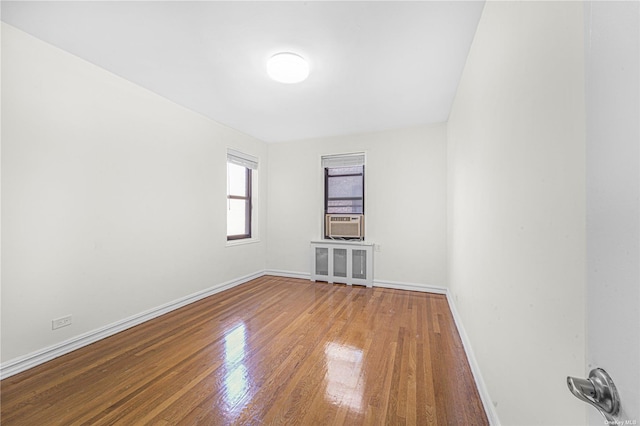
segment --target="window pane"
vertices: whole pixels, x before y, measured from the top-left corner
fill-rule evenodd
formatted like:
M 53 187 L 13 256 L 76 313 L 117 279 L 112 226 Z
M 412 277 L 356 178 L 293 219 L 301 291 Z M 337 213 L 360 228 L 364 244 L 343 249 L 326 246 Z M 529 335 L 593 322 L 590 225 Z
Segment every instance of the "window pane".
M 227 180 L 228 186 L 227 195 L 246 196 L 247 184 L 247 168 L 231 163 L 227 163 L 227 174 L 228 172 Z
M 340 167 L 325 167 L 325 213 L 330 214 L 364 215 L 364 165 Z M 325 238 L 329 230 L 325 228 Z
M 351 176 L 331 177 L 328 177 L 328 198 L 353 197 L 362 197 L 363 191 L 363 184 L 362 186 L 363 176 Z
M 329 176 L 343 175 L 350 174 L 362 174 L 363 172 L 363 166 L 356 166 L 352 167 L 346 167 L 328 168 L 328 172 Z
M 363 202 L 361 198 L 357 200 L 328 200 L 327 213 L 332 214 L 338 213 L 353 214 L 363 214 Z
M 247 200 L 228 199 L 227 202 L 228 209 L 227 214 L 227 236 L 239 235 L 243 235 L 247 233 L 246 212 Z

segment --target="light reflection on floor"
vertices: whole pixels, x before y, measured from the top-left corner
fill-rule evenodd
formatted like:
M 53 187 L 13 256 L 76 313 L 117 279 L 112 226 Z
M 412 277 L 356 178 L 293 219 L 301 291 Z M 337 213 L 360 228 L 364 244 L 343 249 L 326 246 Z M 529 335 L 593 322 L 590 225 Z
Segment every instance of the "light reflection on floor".
M 247 396 L 249 388 L 248 372 L 244 362 L 245 350 L 246 329 L 244 323 L 240 323 L 232 329 L 226 334 L 224 346 L 225 350 L 225 366 L 227 370 L 224 382 L 225 386 L 224 398 L 227 405 L 232 410 L 241 400 Z
M 327 374 L 326 397 L 330 402 L 339 405 L 348 407 L 358 412 L 362 412 L 362 405 L 363 383 L 360 379 L 362 364 L 362 350 L 351 346 L 330 342 L 325 347 L 325 354 L 327 365 Z

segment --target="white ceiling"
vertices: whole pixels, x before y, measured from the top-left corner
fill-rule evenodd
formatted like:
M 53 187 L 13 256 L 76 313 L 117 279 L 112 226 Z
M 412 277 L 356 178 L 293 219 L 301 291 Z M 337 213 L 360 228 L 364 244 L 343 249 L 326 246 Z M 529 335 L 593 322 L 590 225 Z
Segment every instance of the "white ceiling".
M 376 131 L 446 121 L 484 3 L 480 1 L 462 2 L 351 2 L 219 2 L 215 1 L 177 2 L 10 2 L 2 1 L 1 20 L 221 123 L 268 142 Z M 294 86 L 271 81 L 266 74 L 266 59 L 279 51 L 293 51 L 308 59 L 312 72 L 305 82 Z

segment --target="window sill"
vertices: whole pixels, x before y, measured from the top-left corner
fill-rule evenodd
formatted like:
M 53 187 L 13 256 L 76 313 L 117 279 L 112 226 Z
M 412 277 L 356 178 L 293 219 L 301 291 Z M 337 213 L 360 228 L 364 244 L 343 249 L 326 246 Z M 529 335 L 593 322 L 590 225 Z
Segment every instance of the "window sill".
M 246 238 L 248 239 L 231 240 L 227 240 L 226 245 L 226 247 L 229 247 L 243 245 L 251 244 L 260 242 L 260 238 Z
M 376 245 L 371 241 L 349 240 L 340 240 L 328 239 L 325 238 L 321 239 L 311 240 L 311 244 L 331 244 L 335 245 L 356 246 L 372 246 Z

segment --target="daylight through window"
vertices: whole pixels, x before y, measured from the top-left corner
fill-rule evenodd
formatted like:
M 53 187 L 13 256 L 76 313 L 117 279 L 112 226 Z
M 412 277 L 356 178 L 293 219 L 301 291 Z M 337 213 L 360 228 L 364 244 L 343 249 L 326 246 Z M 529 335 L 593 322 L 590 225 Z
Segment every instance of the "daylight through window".
M 257 167 L 257 159 L 247 155 L 234 151 L 229 150 L 227 157 L 227 240 L 235 240 L 252 238 L 252 203 L 253 174 Z
M 326 180 L 326 204 L 325 209 L 327 214 L 364 214 L 364 165 L 359 166 L 331 168 L 325 168 Z
M 353 154 L 326 156 L 321 159 L 324 171 L 324 189 L 325 238 L 340 239 L 364 239 L 364 173 L 365 169 L 363 153 Z

